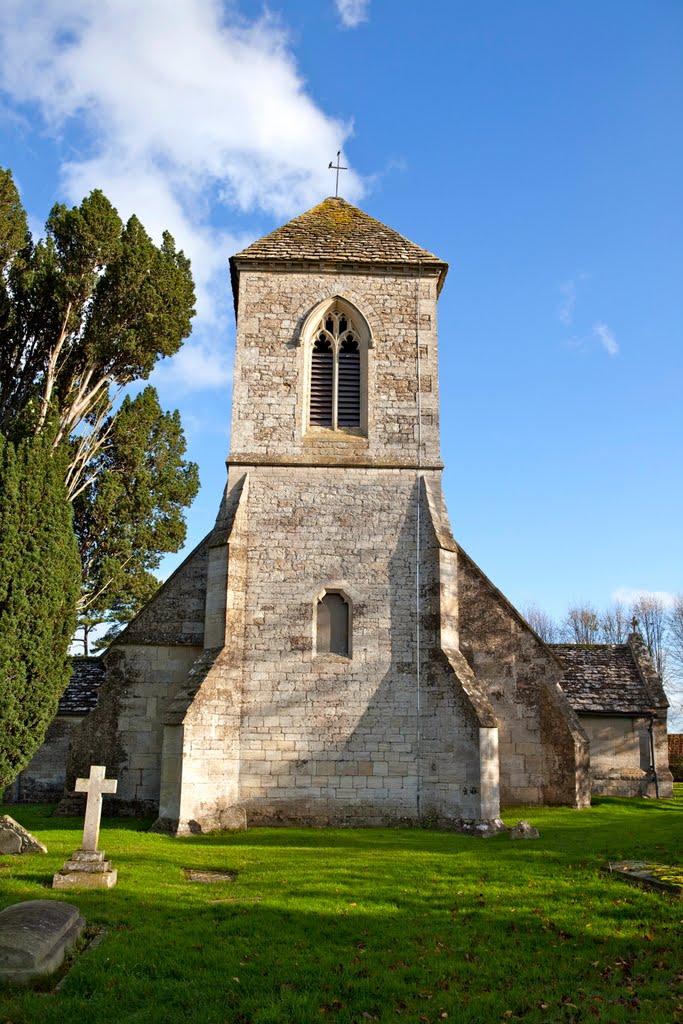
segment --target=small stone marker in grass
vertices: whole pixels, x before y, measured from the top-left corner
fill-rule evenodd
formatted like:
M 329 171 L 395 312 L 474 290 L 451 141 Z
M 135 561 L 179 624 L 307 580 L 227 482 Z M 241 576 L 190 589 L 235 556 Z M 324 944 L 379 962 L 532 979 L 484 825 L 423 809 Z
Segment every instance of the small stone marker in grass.
M 539 838 L 539 831 L 526 820 L 520 820 L 517 825 L 510 829 L 510 839 L 515 840 L 530 840 Z
M 184 868 L 183 872 L 188 881 L 195 882 L 209 883 L 232 882 L 236 876 L 236 872 L 213 870 L 205 870 Z
M 47 847 L 7 814 L 0 817 L 0 854 L 47 853 Z
M 681 897 L 683 893 L 683 868 L 640 861 L 621 861 L 609 863 L 603 866 L 602 870 L 618 877 L 632 884 L 641 885 L 675 896 Z
M 78 907 L 56 900 L 34 900 L 13 905 L 0 912 L 0 980 L 16 983 L 23 983 L 35 977 L 50 973 L 58 968 L 64 960 L 66 954 L 79 937 L 85 925 L 85 921 L 80 915 Z
M 87 792 L 87 799 L 82 848 L 74 852 L 71 860 L 66 861 L 63 868 L 53 876 L 53 888 L 112 888 L 117 882 L 117 872 L 105 858 L 104 852 L 97 849 L 101 816 L 102 798 L 103 793 L 116 793 L 117 781 L 105 778 L 106 770 L 105 766 L 91 766 L 89 779 L 76 779 L 75 791 Z

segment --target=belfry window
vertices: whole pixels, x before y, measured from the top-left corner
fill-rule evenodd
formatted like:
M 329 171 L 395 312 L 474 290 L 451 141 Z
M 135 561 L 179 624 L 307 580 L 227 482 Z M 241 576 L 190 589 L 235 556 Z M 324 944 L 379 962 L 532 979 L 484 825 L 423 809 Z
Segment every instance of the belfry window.
M 333 422 L 334 362 L 334 356 L 332 344 L 322 332 L 316 339 L 313 347 L 311 369 L 310 423 L 315 426 L 332 427 Z
M 335 429 L 352 429 L 361 427 L 361 367 L 359 337 L 348 315 L 339 309 L 334 308 L 325 313 L 313 335 L 311 354 L 309 426 Z
M 333 592 L 327 592 L 317 601 L 316 618 L 316 654 L 330 653 L 348 657 L 350 646 L 349 642 L 350 612 L 349 605 L 341 594 Z

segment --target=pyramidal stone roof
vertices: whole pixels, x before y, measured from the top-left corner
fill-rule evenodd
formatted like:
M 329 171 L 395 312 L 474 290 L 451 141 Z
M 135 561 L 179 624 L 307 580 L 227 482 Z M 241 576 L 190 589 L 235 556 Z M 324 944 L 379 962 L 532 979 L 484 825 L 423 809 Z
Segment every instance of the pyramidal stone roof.
M 317 262 L 349 262 L 368 265 L 387 264 L 408 264 L 440 268 L 439 291 L 445 277 L 447 265 L 437 257 L 341 198 L 331 197 L 250 245 L 231 259 L 232 266 L 243 261 L 275 260 Z

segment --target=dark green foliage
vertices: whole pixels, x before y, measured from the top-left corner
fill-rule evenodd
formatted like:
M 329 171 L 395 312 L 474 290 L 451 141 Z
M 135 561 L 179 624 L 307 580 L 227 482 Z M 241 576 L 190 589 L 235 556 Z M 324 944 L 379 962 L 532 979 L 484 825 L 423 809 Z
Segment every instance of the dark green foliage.
M 176 249 L 171 235 L 164 233 L 162 244 L 156 247 L 135 215 L 124 225 L 108 199 L 97 189 L 71 210 L 57 203 L 46 222 L 46 237 L 34 245 L 26 229 L 24 214 L 9 172 L 0 170 L 0 320 L 0 429 L 4 433 L 37 432 L 56 422 L 55 444 L 59 444 L 76 431 L 89 442 L 77 448 L 68 475 L 69 490 L 74 493 L 101 433 L 101 417 L 111 409 L 111 387 L 119 388 L 134 380 L 148 377 L 158 359 L 175 353 L 189 333 L 195 295 L 188 259 Z
M 65 493 L 63 460 L 53 453 L 48 436 L 28 439 L 15 446 L 0 435 L 0 634 L 0 789 L 12 781 L 32 757 L 55 713 L 58 699 L 68 683 L 71 669 L 66 655 L 75 625 L 75 611 L 80 579 L 80 563 L 72 525 L 72 510 Z
M 115 408 L 122 388 L 138 379 L 146 379 L 160 358 L 174 354 L 190 332 L 195 294 L 188 261 L 167 232 L 157 247 L 134 215 L 125 225 L 107 198 L 96 189 L 74 209 L 55 204 L 46 223 L 45 238 L 33 243 L 11 172 L 0 169 L 0 434 L 14 442 L 46 434 L 60 457 L 68 497 L 76 503 L 75 516 L 84 572 L 83 591 L 79 604 L 84 628 L 103 621 L 121 622 L 132 615 L 159 584 L 152 574 L 164 552 L 177 551 L 185 537 L 184 513 L 198 490 L 196 465 L 184 462 L 185 443 L 178 413 L 162 413 L 153 388 Z
M 0 210 L 2 214 L 0 218 L 0 272 L 4 271 L 17 252 L 21 250 L 26 246 L 29 237 L 26 216 L 22 206 L 10 171 L 0 169 Z
M 108 444 L 102 448 L 93 461 L 94 479 L 76 498 L 74 504 L 75 526 L 83 562 L 84 580 L 82 625 L 86 626 L 94 621 L 126 622 L 154 592 L 159 583 L 152 574 L 158 566 L 163 553 L 180 550 L 186 535 L 184 511 L 194 498 L 199 486 L 197 466 L 184 460 L 186 446 L 178 412 L 161 411 L 155 389 L 149 385 L 134 399 L 126 398 L 109 427 L 111 431 Z

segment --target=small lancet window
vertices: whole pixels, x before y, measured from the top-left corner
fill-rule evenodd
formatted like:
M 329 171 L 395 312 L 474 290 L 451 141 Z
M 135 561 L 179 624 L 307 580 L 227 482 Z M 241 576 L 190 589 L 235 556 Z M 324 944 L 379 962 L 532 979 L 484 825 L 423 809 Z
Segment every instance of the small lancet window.
M 333 378 L 334 374 L 333 351 L 331 342 L 322 332 L 316 339 L 313 348 L 311 370 L 310 421 L 312 425 L 328 427 L 332 427 L 333 397 Z
M 349 605 L 341 594 L 332 592 L 324 595 L 317 603 L 316 630 L 316 650 L 318 654 L 330 653 L 349 657 L 349 628 L 350 622 Z
M 361 356 L 358 335 L 349 317 L 336 307 L 327 312 L 320 322 L 314 340 L 311 355 L 309 426 L 337 429 L 352 429 L 361 427 Z
M 341 344 L 338 359 L 338 393 L 337 422 L 339 427 L 357 427 L 360 423 L 360 355 L 358 343 L 354 338 L 352 334 L 348 334 Z

